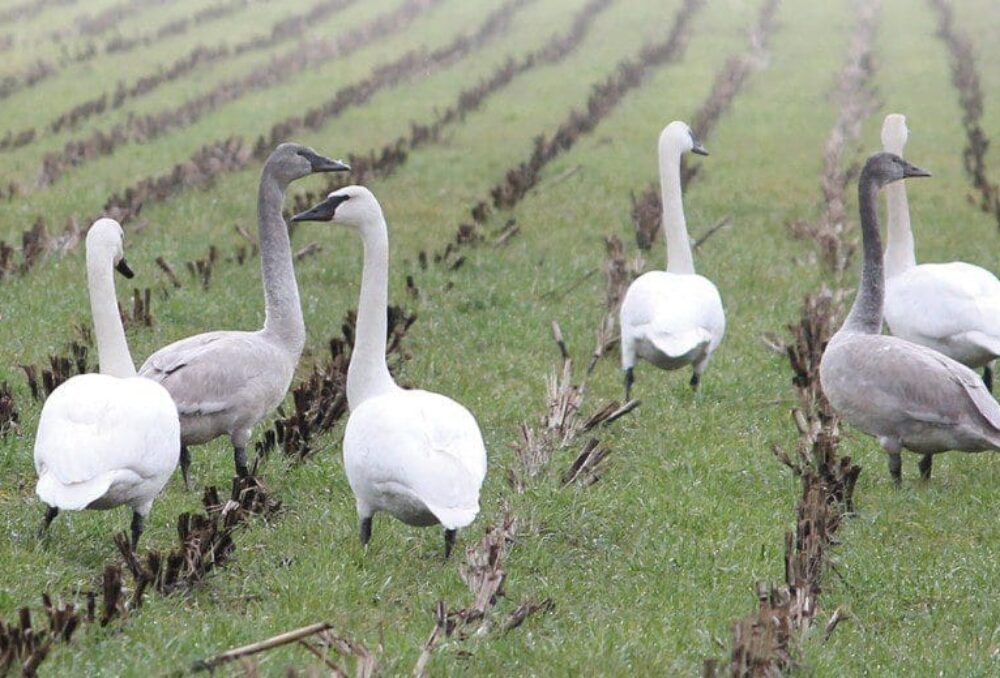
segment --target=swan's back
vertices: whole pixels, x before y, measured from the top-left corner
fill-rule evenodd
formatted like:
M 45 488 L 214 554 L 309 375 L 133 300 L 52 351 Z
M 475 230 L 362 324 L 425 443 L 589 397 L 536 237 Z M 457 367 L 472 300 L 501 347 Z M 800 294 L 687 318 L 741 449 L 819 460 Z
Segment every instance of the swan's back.
M 904 339 L 930 347 L 968 365 L 976 366 L 984 364 L 1000 353 L 1000 280 L 983 268 L 962 262 L 925 264 L 913 267 L 887 281 L 885 309 L 885 318 L 893 334 Z
M 41 499 L 51 506 L 68 509 L 82 509 L 99 499 L 117 484 L 121 485 L 117 503 L 141 502 L 148 493 L 150 501 L 166 482 L 178 463 L 180 440 L 178 414 L 169 393 L 161 386 L 149 380 L 137 377 L 124 379 L 98 374 L 74 376 L 55 390 L 45 402 L 40 418 L 34 451 L 34 459 L 39 478 L 37 491 Z
M 149 356 L 139 371 L 140 375 L 162 384 L 173 398 L 185 425 L 185 442 L 205 442 L 238 426 L 253 426 L 281 402 L 293 377 L 295 364 L 289 355 L 261 332 L 217 331 L 197 335 L 172 343 Z M 214 419 L 203 426 L 191 421 L 207 417 Z
M 933 350 L 895 337 L 841 331 L 832 338 L 823 356 L 820 373 L 823 390 L 836 411 L 846 420 L 871 435 L 900 440 L 905 447 L 918 452 L 931 453 L 952 449 L 970 451 L 1000 448 L 1000 405 L 993 399 L 977 375 L 967 367 Z
M 351 413 L 346 429 L 344 443 L 344 463 L 349 482 L 359 500 L 374 510 L 384 510 L 401 517 L 391 504 L 407 493 L 419 499 L 446 529 L 456 529 L 472 522 L 479 510 L 479 492 L 486 473 L 486 451 L 478 425 L 470 412 L 460 404 L 442 395 L 420 390 L 398 390 L 366 400 Z
M 620 312 L 620 320 L 623 348 L 623 365 L 630 367 L 634 351 L 644 358 L 669 370 L 700 359 L 714 351 L 721 341 L 725 330 L 725 318 L 721 298 L 715 285 L 708 279 L 696 274 L 676 274 L 663 271 L 649 271 L 638 278 L 628 287 Z

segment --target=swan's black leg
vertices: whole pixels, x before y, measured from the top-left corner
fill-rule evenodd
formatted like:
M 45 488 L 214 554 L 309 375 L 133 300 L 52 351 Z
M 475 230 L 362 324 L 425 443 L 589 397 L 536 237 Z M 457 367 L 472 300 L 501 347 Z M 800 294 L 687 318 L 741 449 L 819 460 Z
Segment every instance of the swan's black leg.
M 456 540 L 457 530 L 453 529 L 447 529 L 444 531 L 445 545 L 445 560 L 449 559 Z
M 133 513 L 131 524 L 131 542 L 132 550 L 135 551 L 137 547 L 139 539 L 143 532 L 144 528 L 144 517 L 135 511 Z
M 628 402 L 631 400 L 631 392 L 634 381 L 633 367 L 625 368 L 624 375 L 625 401 Z
M 51 523 L 59 513 L 59 508 L 52 506 L 47 506 L 42 525 L 39 530 L 38 535 L 39 538 L 44 537 Z
M 697 372 L 693 372 L 692 376 L 690 380 L 690 385 L 693 390 L 697 391 L 700 383 L 700 374 Z
M 919 468 L 922 479 L 927 480 L 931 479 L 931 473 L 933 460 L 933 456 L 930 454 L 924 454 L 919 463 Z
M 988 391 L 992 393 L 993 387 L 993 371 L 991 365 L 985 365 L 983 372 L 983 381 Z
M 899 452 L 891 453 L 888 454 L 888 463 L 889 471 L 894 483 L 898 488 L 901 484 L 901 456 Z
M 237 476 L 244 477 L 249 476 L 249 470 L 247 464 L 245 447 L 235 446 L 234 449 L 234 458 Z
M 371 538 L 372 528 L 372 517 L 366 517 L 361 519 L 360 524 L 359 537 L 360 535 L 360 541 L 363 546 L 367 546 Z
M 191 486 L 189 480 L 189 470 L 191 462 L 189 448 L 182 444 L 180 451 L 180 466 L 184 484 L 187 491 L 191 491 Z

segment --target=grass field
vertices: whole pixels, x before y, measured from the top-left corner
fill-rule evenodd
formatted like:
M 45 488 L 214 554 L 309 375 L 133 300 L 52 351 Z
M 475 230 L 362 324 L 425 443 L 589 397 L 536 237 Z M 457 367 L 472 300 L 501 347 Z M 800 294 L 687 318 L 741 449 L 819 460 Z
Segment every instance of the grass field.
M 855 4 L 783 1 L 764 53 L 705 141 L 710 152 L 685 195 L 688 224 L 695 236 L 727 216 L 733 223 L 696 251 L 696 267 L 718 285 L 727 309 L 727 334 L 694 395 L 684 374 L 636 368 L 639 409 L 599 434 L 613 452 L 600 483 L 562 487 L 558 477 L 580 446 L 560 451 L 546 472 L 520 495 L 507 485 L 520 423 L 536 424 L 545 404 L 545 377 L 560 360 L 548 326 L 558 320 L 581 374 L 604 309 L 604 235 L 617 234 L 634 253 L 629 196 L 656 179 L 655 139 L 666 122 L 694 117 L 728 58 L 746 54 L 762 0 L 717 0 L 696 8 L 676 58 L 649 68 L 640 83 L 541 171 L 540 180 L 513 209 L 498 210 L 480 227 L 487 239 L 461 249 L 464 265 L 418 265 L 419 252 L 441 252 L 508 170 L 529 159 L 536 135 L 550 135 L 626 59 L 667 36 L 682 1 L 610 0 L 564 57 L 523 70 L 394 169 L 365 181 L 380 199 L 390 225 L 391 300 L 419 316 L 405 338 L 401 381 L 450 395 L 477 415 L 490 462 L 479 519 L 458 537 L 462 551 L 508 510 L 519 519 L 497 619 L 525 600 L 553 599 L 555 608 L 510 631 L 441 642 L 429 664 L 430 675 L 694 675 L 706 657 L 727 657 L 731 622 L 755 609 L 754 583 L 782 579 L 784 533 L 794 525 L 798 483 L 771 455 L 772 444 L 793 445 L 791 373 L 784 357 L 767 349 L 761 337 L 795 322 L 803 296 L 831 282 L 809 242 L 790 238 L 786 223 L 820 215 L 824 144 L 839 112 L 831 94 L 855 31 Z M 21 193 L 0 203 L 0 238 L 16 247 L 40 214 L 55 238 L 71 216 L 85 226 L 110 198 L 144 177 L 165 174 L 206 145 L 239 135 L 248 149 L 277 122 L 302 114 L 414 48 L 437 49 L 476 29 L 499 2 L 373 0 L 343 3 L 287 38 L 236 54 L 233 46 L 273 34 L 273 24 L 327 2 L 248 1 L 220 19 L 204 20 L 124 53 L 103 53 L 113 35 L 148 35 L 211 4 L 208 0 L 87 0 L 0 24 L 14 38 L 0 74 L 17 77 L 42 58 L 54 73 L 0 101 L 3 133 L 37 128 L 32 142 L 0 152 L 1 183 L 17 182 Z M 238 531 L 234 558 L 188 593 L 151 595 L 127 619 L 81 628 L 69 645 L 55 645 L 41 670 L 52 675 L 164 675 L 224 650 L 320 620 L 375 652 L 384 675 L 409 674 L 434 626 L 434 605 L 469 606 L 470 593 L 458 574 L 463 555 L 442 563 L 439 530 L 414 530 L 380 515 L 367 553 L 357 544 L 354 502 L 340 465 L 342 423 L 318 439 L 316 455 L 298 463 L 273 450 L 260 473 L 285 510 Z M 1000 577 L 1000 461 L 994 455 L 943 455 L 929 484 L 918 482 L 915 456 L 904 456 L 904 487 L 895 490 L 876 442 L 848 428 L 840 448 L 864 466 L 855 496 L 857 512 L 841 529 L 818 620 L 842 606 L 851 614 L 824 643 L 821 623 L 796 645 L 804 668 L 819 675 L 990 675 L 1000 671 L 1000 604 L 990 592 Z M 33 440 L 40 404 L 32 400 L 21 365 L 43 364 L 76 337 L 75 326 L 89 321 L 81 246 L 0 278 L 0 382 L 8 381 L 21 416 L 16 431 L 0 438 L 0 618 L 10 621 L 47 591 L 67 601 L 99 586 L 103 564 L 120 560 L 111 537 L 128 526 L 125 510 L 62 515 L 44 544 L 34 537 L 44 509 L 34 495 Z M 906 156 L 935 175 L 908 187 L 919 261 L 965 260 L 1000 271 L 997 224 L 970 200 L 959 99 L 932 3 L 882 0 L 874 43 L 873 84 L 880 104 L 848 147 L 848 164 L 878 149 L 883 114 L 905 112 L 912 130 Z M 251 157 L 205 186 L 183 187 L 166 199 L 149 200 L 125 228 L 134 287 L 152 289 L 153 327 L 129 326 L 130 349 L 137 363 L 167 342 L 208 329 L 259 327 L 264 317 L 257 258 L 238 264 L 225 258 L 245 243 L 233 225 L 254 231 L 259 161 Z M 293 139 L 332 157 L 366 154 L 410 133 L 411 122 L 425 124 L 498 68 L 569 30 L 582 0 L 531 0 L 514 4 L 506 24 L 453 59 L 415 71 Z M 403 25 L 237 96 L 148 140 L 131 139 L 109 154 L 90 157 L 49 186 L 35 186 L 43 155 L 136 118 L 176 108 L 230 81 L 241 81 L 283 55 L 320 50 L 410 3 L 418 9 Z M 294 230 L 293 248 L 316 242 L 322 250 L 296 263 L 308 336 L 299 375 L 307 375 L 356 303 L 362 250 L 352 232 L 308 222 Z M 195 492 L 185 492 L 178 474 L 153 506 L 142 548 L 170 549 L 178 513 L 198 510 L 204 486 L 228 487 L 233 464 L 227 440 L 193 449 Z M 989 0 L 954 0 L 955 24 L 973 43 L 983 91 L 982 129 L 1000 139 L 1000 5 Z M 48 123 L 86 100 L 157 73 L 200 45 L 230 51 L 74 126 L 54 133 Z M 588 405 L 622 396 L 616 350 L 601 360 L 589 382 Z M 265 675 L 321 664 L 299 646 L 260 655 Z M 82 35 L 78 18 L 121 6 L 131 10 L 105 34 Z M 212 245 L 222 254 L 205 289 L 185 268 Z M 62 65 L 54 31 L 70 55 L 93 42 L 96 56 Z M 491 241 L 512 217 L 521 231 L 501 247 Z M 184 284 L 175 290 L 154 261 L 162 255 Z M 291 192 L 322 191 L 322 177 L 294 183 Z M 646 256 L 646 268 L 663 266 L 660 242 Z M 133 287 L 118 279 L 118 298 L 128 307 Z M 0 0 L 1 15 L 25 0 Z M 993 149 L 992 178 L 1000 177 L 1000 158 Z M 406 292 L 408 274 L 420 293 Z

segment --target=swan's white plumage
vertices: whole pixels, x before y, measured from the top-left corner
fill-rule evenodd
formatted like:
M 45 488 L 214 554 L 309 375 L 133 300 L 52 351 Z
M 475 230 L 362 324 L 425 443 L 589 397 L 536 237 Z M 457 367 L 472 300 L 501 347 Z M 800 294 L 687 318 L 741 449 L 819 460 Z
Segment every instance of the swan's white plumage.
M 988 364 L 1000 355 L 1000 280 L 988 270 L 964 262 L 916 264 L 905 184 L 901 182 L 887 187 L 888 219 L 888 237 L 885 255 L 886 285 L 884 316 L 892 335 L 931 348 L 970 367 L 980 367 Z M 890 113 L 885 119 L 882 131 L 883 146 L 886 151 L 902 156 L 908 135 L 905 116 Z
M 33 456 L 38 477 L 35 493 L 52 509 L 106 509 L 127 504 L 144 517 L 178 463 L 180 451 L 180 424 L 177 410 L 169 393 L 159 384 L 136 376 L 118 309 L 113 278 L 115 267 L 124 265 L 123 230 L 115 220 L 101 218 L 88 230 L 86 258 L 89 294 L 101 372 L 73 377 L 54 390 L 45 402 L 39 420 Z M 133 547 L 141 531 L 141 520 L 133 523 Z M 54 514 L 45 518 L 47 526 Z
M 981 367 L 1000 355 L 1000 281 L 991 273 L 979 267 L 962 262 L 939 264 L 923 264 L 912 268 L 887 281 L 885 317 L 892 333 L 896 336 L 934 349 L 970 367 Z
M 664 271 L 650 271 L 637 278 L 627 290 L 620 313 L 622 340 L 623 367 L 627 368 L 635 363 L 635 357 L 641 358 L 663 369 L 674 369 L 706 360 L 720 343 L 725 331 L 725 317 L 720 296 L 713 282 L 697 274 L 675 274 Z
M 649 271 L 631 283 L 623 300 L 619 316 L 621 336 L 621 362 L 626 374 L 626 391 L 628 395 L 632 369 L 638 359 L 643 359 L 661 368 L 671 370 L 691 364 L 694 368 L 693 385 L 724 336 L 725 318 L 721 297 L 714 283 L 695 272 L 682 201 L 680 175 L 680 161 L 683 153 L 691 151 L 706 153 L 684 122 L 676 121 L 669 124 L 661 133 L 658 145 L 662 200 L 662 226 L 667 247 L 667 271 Z
M 421 526 L 440 524 L 446 529 L 446 555 L 450 548 L 447 533 L 469 525 L 478 514 L 480 490 L 486 474 L 488 455 L 475 417 L 462 405 L 442 395 L 422 390 L 403 390 L 396 385 L 386 363 L 388 276 L 388 230 L 380 204 L 367 188 L 351 185 L 330 194 L 327 200 L 292 220 L 335 221 L 359 232 L 365 249 L 354 349 L 348 371 L 346 390 L 350 411 L 343 444 L 344 469 L 356 500 L 363 544 L 369 539 L 372 515 L 383 510 L 406 524 Z
M 37 494 L 47 505 L 69 510 L 129 505 L 143 514 L 165 485 L 178 462 L 180 434 L 178 416 L 173 402 L 166 390 L 154 382 L 138 377 L 124 379 L 98 374 L 87 374 L 73 377 L 57 388 L 46 401 L 40 417 L 34 452 L 35 467 L 38 474 Z
M 439 523 L 447 529 L 463 528 L 473 521 L 479 510 L 479 489 L 486 475 L 486 450 L 476 421 L 467 409 L 447 397 L 426 391 L 398 389 L 392 392 L 365 400 L 350 415 L 344 438 L 344 465 L 349 483 L 356 496 L 360 515 L 370 515 L 377 511 L 386 511 L 407 524 L 420 525 Z M 425 510 L 434 517 L 422 515 Z

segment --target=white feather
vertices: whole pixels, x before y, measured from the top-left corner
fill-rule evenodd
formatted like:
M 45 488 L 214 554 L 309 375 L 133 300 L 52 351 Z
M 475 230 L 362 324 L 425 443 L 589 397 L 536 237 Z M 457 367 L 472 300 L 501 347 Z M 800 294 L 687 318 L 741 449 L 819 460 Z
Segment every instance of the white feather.
M 180 433 L 177 411 L 168 392 L 156 383 L 139 377 L 123 379 L 99 374 L 87 374 L 74 377 L 58 387 L 45 402 L 40 418 L 34 450 L 35 467 L 39 477 L 36 492 L 47 505 L 67 510 L 94 508 L 105 509 L 127 504 L 144 515 L 178 464 Z
M 479 512 L 479 492 L 486 473 L 486 450 L 476 421 L 467 409 L 447 397 L 426 391 L 398 390 L 366 400 L 350 414 L 344 438 L 344 465 L 349 483 L 356 496 L 360 514 L 367 515 L 384 510 L 407 524 L 420 525 L 439 523 L 447 529 L 455 529 L 469 525 Z

